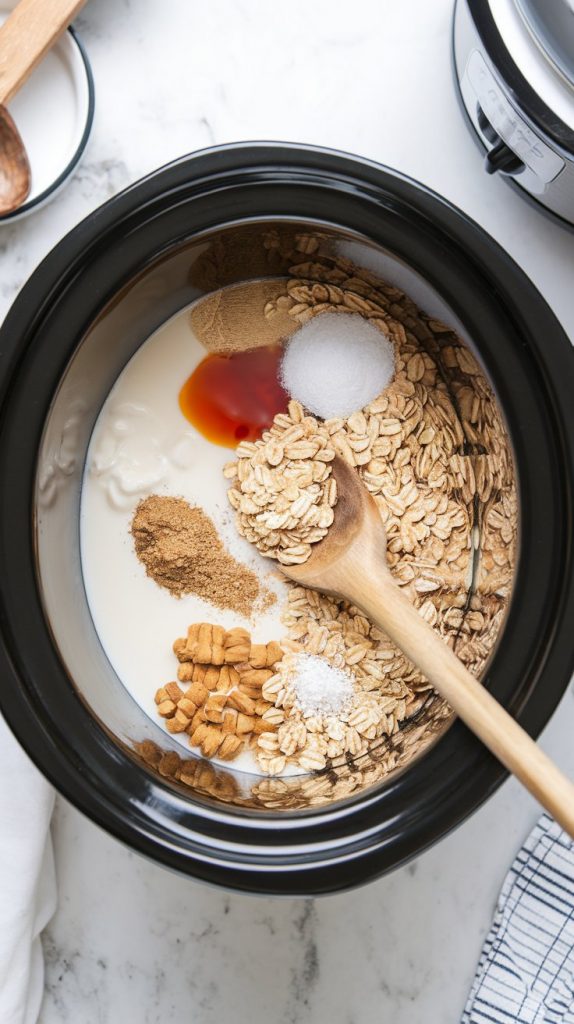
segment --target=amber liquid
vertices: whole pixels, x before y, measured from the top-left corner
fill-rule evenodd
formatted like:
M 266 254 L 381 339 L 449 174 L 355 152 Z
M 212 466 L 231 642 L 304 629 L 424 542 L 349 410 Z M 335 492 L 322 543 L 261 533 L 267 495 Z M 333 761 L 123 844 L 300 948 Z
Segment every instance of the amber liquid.
M 182 413 L 205 438 L 218 445 L 234 448 L 243 440 L 256 440 L 272 423 L 274 416 L 287 408 L 288 396 L 279 382 L 279 367 L 282 351 L 280 346 L 267 346 L 256 349 L 227 355 L 209 355 L 199 363 L 180 391 L 179 402 Z

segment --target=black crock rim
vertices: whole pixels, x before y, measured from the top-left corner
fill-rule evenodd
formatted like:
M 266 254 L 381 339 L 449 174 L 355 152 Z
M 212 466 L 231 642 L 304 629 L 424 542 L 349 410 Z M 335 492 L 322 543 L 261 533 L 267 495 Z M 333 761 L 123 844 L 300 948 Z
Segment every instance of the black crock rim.
M 471 814 L 503 780 L 507 773 L 457 721 L 443 739 L 400 779 L 353 801 L 288 817 L 239 816 L 230 810 L 210 811 L 208 834 L 201 832 L 206 820 L 200 807 L 191 812 L 181 797 L 133 763 L 93 720 L 70 685 L 61 663 L 59 672 L 67 686 L 80 732 L 106 764 L 114 764 L 114 791 L 105 785 L 83 750 L 55 731 L 30 677 L 22 668 L 22 652 L 11 644 L 15 612 L 6 601 L 8 583 L 0 577 L 1 668 L 4 680 L 0 693 L 0 706 L 16 736 L 44 773 L 71 802 L 109 832 L 155 860 L 206 881 L 237 889 L 287 895 L 335 891 L 363 882 L 421 852 Z M 61 241 L 36 270 L 16 300 L 0 333 L 4 363 L 0 386 L 0 453 L 13 383 L 25 354 L 21 349 L 42 329 L 83 265 L 108 241 L 110 232 L 125 238 L 139 217 L 153 217 L 158 204 L 177 203 L 242 175 L 261 187 L 271 177 L 329 188 L 338 196 L 356 194 L 371 210 L 408 207 L 419 225 L 437 236 L 437 258 L 451 247 L 487 282 L 494 300 L 526 335 L 539 365 L 541 392 L 549 388 L 556 407 L 545 410 L 554 423 L 564 471 L 562 509 L 569 522 L 554 525 L 566 532 L 559 620 L 548 638 L 536 674 L 510 703 L 515 714 L 532 735 L 538 735 L 567 687 L 574 660 L 568 634 L 568 618 L 574 611 L 574 574 L 566 572 L 572 561 L 571 527 L 574 474 L 574 416 L 568 386 L 574 364 L 569 341 L 539 293 L 512 260 L 475 222 L 429 189 L 386 167 L 336 151 L 307 146 L 263 142 L 225 145 L 186 156 L 141 180 L 90 215 Z M 186 812 L 195 827 L 166 835 L 147 814 L 148 806 L 161 807 L 163 802 L 178 817 Z M 399 824 L 381 826 L 380 806 L 396 802 L 399 787 L 407 804 Z M 3 536 L 0 558 L 5 569 L 7 561 L 7 538 Z M 345 834 L 330 843 L 333 821 Z M 465 770 L 454 771 L 454 753 Z

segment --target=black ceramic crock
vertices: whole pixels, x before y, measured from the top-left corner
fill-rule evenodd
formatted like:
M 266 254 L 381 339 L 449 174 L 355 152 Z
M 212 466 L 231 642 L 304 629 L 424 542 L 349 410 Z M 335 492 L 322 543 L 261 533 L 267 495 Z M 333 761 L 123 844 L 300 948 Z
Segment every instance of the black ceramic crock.
M 192 274 L 194 257 L 217 232 L 256 223 L 314 225 L 380 246 L 416 271 L 445 301 L 464 325 L 491 380 L 507 422 L 518 473 L 520 514 L 520 551 L 508 622 L 483 681 L 529 732 L 536 737 L 556 707 L 568 683 L 573 665 L 574 580 L 572 538 L 574 462 L 573 352 L 548 306 L 519 268 L 473 221 L 429 190 L 391 170 L 335 152 L 284 145 L 250 144 L 215 149 L 187 157 L 161 170 L 111 200 L 75 228 L 45 259 L 17 298 L 0 333 L 0 707 L 13 730 L 36 764 L 63 794 L 94 821 L 141 853 L 195 878 L 243 891 L 278 894 L 320 894 L 364 883 L 421 852 L 472 813 L 504 779 L 505 771 L 458 721 L 400 774 L 327 805 L 282 811 L 242 799 L 244 782 L 213 776 L 211 786 L 187 791 L 137 756 L 129 740 L 160 733 L 114 677 L 94 631 L 84 593 L 78 551 L 78 502 L 82 468 L 93 423 L 109 387 L 133 351 L 165 318 L 200 294 Z M 73 437 L 66 454 L 58 441 L 51 463 L 47 423 L 57 407 L 67 414 L 62 431 Z

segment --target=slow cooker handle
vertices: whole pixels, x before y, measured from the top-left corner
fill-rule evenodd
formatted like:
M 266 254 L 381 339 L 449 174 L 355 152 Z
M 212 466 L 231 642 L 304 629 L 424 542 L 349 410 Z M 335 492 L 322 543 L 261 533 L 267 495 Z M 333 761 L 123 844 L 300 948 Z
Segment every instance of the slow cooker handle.
M 509 146 L 501 139 L 486 154 L 484 163 L 485 169 L 488 174 L 492 174 L 497 171 L 501 171 L 505 173 L 515 173 L 525 166 Z
M 485 139 L 492 144 L 492 148 L 486 153 L 484 166 L 487 173 L 492 174 L 498 171 L 509 174 L 518 172 L 524 168 L 524 164 L 505 141 L 500 137 L 488 119 L 481 106 L 479 104 L 477 112 L 478 125 Z

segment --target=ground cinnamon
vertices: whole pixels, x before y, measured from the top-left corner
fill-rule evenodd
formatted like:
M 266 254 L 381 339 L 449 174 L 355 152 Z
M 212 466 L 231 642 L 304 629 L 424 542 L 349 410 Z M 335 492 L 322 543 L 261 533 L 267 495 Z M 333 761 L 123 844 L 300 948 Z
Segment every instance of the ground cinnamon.
M 212 521 L 201 508 L 192 506 L 182 498 L 152 495 L 139 502 L 130 527 L 137 555 L 149 575 L 158 585 L 167 588 L 176 598 L 191 592 L 220 608 L 230 609 L 245 617 L 251 616 L 258 600 L 268 607 L 270 594 L 262 585 L 254 572 L 240 563 L 227 552 Z

